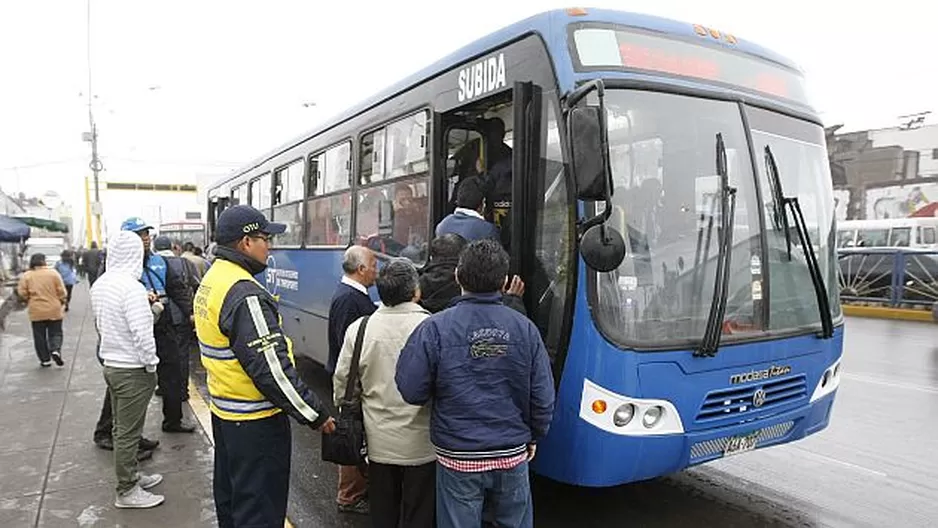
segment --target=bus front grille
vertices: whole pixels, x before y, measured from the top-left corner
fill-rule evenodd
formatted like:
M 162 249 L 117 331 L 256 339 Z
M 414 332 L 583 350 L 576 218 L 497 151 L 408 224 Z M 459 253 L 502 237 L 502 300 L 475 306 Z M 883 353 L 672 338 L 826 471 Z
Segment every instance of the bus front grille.
M 696 417 L 697 423 L 707 423 L 727 418 L 735 417 L 742 418 L 756 410 L 763 411 L 801 400 L 808 397 L 806 377 L 803 373 L 794 376 L 766 381 L 756 384 L 712 391 L 707 394 Z

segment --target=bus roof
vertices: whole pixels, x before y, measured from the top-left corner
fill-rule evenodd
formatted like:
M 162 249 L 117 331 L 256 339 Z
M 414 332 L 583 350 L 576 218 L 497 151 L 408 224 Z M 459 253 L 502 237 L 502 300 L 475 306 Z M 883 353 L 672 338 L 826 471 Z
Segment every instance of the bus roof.
M 740 51 L 775 63 L 801 73 L 801 69 L 792 61 L 755 43 L 737 38 L 737 43 L 731 47 L 727 44 L 708 39 L 704 40 L 699 39 L 692 23 L 643 14 L 613 10 L 588 8 L 585 15 L 571 15 L 564 9 L 542 12 L 493 32 L 463 47 L 339 114 L 325 120 L 322 124 L 255 159 L 214 183 L 210 188 L 214 188 L 255 168 L 281 153 L 364 112 L 401 93 L 488 52 L 492 49 L 530 34 L 538 34 L 545 40 L 555 64 L 562 58 L 569 59 L 566 27 L 572 23 L 597 22 L 613 23 L 676 37 L 694 39 L 711 46 Z M 573 89 L 574 77 L 572 67 L 556 69 L 561 94 Z

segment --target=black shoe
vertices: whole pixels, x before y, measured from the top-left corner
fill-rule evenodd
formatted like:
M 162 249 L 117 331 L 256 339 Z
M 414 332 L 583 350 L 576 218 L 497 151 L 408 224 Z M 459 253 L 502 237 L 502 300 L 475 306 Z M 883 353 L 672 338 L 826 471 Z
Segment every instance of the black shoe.
M 341 513 L 351 513 L 365 515 L 369 515 L 370 511 L 370 505 L 368 499 L 363 498 L 351 504 L 337 504 L 338 512 Z
M 147 451 L 151 451 L 157 448 L 161 443 L 157 440 L 153 440 L 142 437 L 139 442 L 138 445 L 139 450 Z
M 57 366 L 63 366 L 64 362 L 59 352 L 57 351 L 53 351 L 52 353 L 51 351 L 51 356 L 52 360 L 56 363 Z
M 153 458 L 153 450 L 146 450 L 138 449 L 137 455 L 136 457 L 138 462 L 147 460 Z
M 162 432 L 175 433 L 194 433 L 196 430 L 196 425 L 189 423 L 185 421 L 181 421 L 180 423 L 171 425 L 162 425 Z
M 104 438 L 99 438 L 94 440 L 95 445 L 102 449 L 109 451 L 113 451 L 114 447 L 113 443 L 113 439 L 110 437 L 106 437 Z
M 162 398 L 163 394 L 162 388 L 158 387 L 155 392 L 155 395 Z

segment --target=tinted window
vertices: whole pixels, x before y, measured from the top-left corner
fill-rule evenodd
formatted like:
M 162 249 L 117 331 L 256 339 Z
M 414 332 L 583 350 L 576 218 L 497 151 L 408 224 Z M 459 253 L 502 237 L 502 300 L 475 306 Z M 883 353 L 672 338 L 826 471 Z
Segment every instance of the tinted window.
M 426 260 L 429 229 L 429 211 L 428 178 L 424 177 L 361 190 L 358 193 L 358 205 L 356 225 L 356 243 L 387 255 L 408 257 L 416 263 L 422 263 Z
M 309 196 L 318 196 L 339 191 L 349 187 L 350 159 L 351 144 L 346 142 L 311 157 L 310 171 Z
M 276 205 L 294 202 L 303 199 L 304 188 L 303 187 L 304 165 L 302 160 L 298 160 L 288 166 L 278 170 L 275 174 L 275 190 L 273 203 Z
M 345 246 L 349 243 L 351 222 L 351 193 L 343 193 L 318 199 L 307 201 L 307 222 L 306 245 L 314 245 Z

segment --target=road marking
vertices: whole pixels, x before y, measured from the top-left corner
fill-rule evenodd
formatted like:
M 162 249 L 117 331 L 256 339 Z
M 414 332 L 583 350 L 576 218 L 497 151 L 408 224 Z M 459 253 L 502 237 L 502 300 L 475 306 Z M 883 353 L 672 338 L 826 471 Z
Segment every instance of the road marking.
M 215 446 L 211 421 L 211 412 L 208 404 L 191 378 L 189 380 L 189 404 L 195 416 L 213 447 Z
M 827 462 L 829 462 L 859 471 L 883 478 L 888 476 L 886 473 L 861 466 L 855 464 L 819 454 L 791 444 L 790 449 L 796 450 Z
M 938 389 L 927 386 L 903 383 L 895 383 L 871 377 L 847 373 L 844 373 L 843 376 L 848 379 L 872 384 L 902 389 L 934 394 L 938 394 Z

